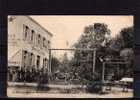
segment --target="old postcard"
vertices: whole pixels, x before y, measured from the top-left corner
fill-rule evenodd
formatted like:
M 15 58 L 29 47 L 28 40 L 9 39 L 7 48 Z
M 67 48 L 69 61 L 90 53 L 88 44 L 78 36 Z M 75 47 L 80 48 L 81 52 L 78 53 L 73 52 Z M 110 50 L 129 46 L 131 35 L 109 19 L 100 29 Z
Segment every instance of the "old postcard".
M 101 16 L 93 15 L 66 15 L 68 16 L 62 15 L 36 15 L 32 16 L 28 15 L 24 16 L 20 15 L 9 15 L 7 19 L 8 21 L 8 58 L 7 89 L 7 93 L 8 97 L 21 97 L 44 98 L 109 98 L 129 98 L 133 97 L 133 77 L 134 55 L 134 33 L 133 24 L 134 20 L 133 16 L 129 15 L 118 15 L 106 15 Z

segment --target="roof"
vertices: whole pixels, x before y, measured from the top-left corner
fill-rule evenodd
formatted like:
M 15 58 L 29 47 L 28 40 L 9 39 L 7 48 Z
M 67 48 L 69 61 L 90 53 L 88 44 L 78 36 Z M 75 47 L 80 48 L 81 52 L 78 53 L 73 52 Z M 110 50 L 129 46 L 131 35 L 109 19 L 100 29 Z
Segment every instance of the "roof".
M 47 30 L 36 21 L 32 18 L 29 16 L 27 16 L 27 17 L 39 26 L 46 32 L 50 35 L 53 36 L 53 34 Z
M 119 81 L 128 82 L 133 82 L 133 78 L 129 78 L 125 77 L 123 78 Z
M 132 56 L 134 52 L 132 48 L 126 48 L 120 51 L 120 56 Z

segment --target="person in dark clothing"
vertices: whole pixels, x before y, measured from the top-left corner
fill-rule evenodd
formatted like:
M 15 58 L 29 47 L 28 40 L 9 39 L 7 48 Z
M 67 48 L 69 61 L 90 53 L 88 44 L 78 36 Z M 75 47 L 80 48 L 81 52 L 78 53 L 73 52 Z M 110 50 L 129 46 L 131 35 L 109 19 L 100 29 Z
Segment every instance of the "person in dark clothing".
M 17 69 L 17 82 L 21 81 L 20 80 L 20 71 L 21 70 Z
M 21 68 L 21 81 L 24 82 L 25 80 L 25 72 L 24 68 Z

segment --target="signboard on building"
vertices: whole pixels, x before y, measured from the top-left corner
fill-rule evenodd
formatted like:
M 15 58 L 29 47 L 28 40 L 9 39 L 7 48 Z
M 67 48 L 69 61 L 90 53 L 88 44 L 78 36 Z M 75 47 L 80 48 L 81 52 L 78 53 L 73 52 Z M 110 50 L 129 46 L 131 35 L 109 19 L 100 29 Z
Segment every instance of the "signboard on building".
M 8 61 L 8 66 L 20 66 L 20 62 L 16 61 Z

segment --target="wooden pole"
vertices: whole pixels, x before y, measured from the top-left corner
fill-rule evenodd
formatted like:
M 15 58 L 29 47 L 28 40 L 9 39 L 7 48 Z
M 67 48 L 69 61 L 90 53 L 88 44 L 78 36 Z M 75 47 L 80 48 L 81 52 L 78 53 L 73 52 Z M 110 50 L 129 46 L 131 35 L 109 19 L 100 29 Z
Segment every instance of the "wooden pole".
M 102 73 L 102 92 L 104 92 L 104 86 L 103 88 L 104 83 L 104 79 L 105 69 L 105 62 L 103 62 Z
M 95 71 L 96 58 L 96 50 L 94 50 L 93 53 L 93 75 Z
M 21 48 L 20 52 L 21 51 L 20 55 L 21 54 L 20 58 L 21 56 L 20 61 L 20 80 L 22 76 L 21 71 L 21 70 L 23 66 L 23 52 Z
M 105 62 L 103 62 L 102 74 L 102 81 L 104 84 L 104 80 L 105 68 Z
M 81 51 L 79 50 L 84 51 L 93 51 L 97 49 L 87 49 L 81 48 L 77 48 L 75 49 L 48 49 L 51 50 L 71 50 L 71 51 L 75 50 L 76 51 L 78 50 Z
M 51 50 L 49 50 L 49 65 L 48 69 L 49 73 L 49 81 L 51 78 Z

